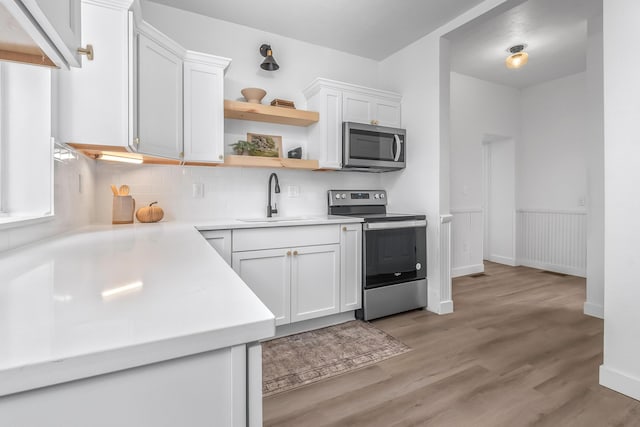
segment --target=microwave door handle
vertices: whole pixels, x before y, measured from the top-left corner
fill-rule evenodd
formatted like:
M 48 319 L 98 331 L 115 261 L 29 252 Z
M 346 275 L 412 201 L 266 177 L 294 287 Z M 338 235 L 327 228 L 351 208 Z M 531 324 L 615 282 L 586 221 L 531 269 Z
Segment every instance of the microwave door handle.
M 394 136 L 394 146 L 395 144 L 394 151 L 395 151 L 394 162 L 398 162 L 399 159 L 401 154 L 402 147 L 401 142 L 399 137 L 396 133 Z

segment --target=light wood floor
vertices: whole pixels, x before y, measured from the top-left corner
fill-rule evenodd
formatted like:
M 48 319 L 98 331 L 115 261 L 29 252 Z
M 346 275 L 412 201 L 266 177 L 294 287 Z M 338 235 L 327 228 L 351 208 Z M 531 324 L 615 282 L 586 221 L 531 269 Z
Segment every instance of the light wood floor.
M 412 347 L 412 351 L 360 370 L 267 398 L 264 402 L 264 425 L 269 426 L 462 426 L 575 426 L 586 427 L 617 426 L 640 426 L 640 403 L 598 385 L 598 368 L 602 361 L 603 321 L 582 314 L 585 291 L 585 279 L 569 276 L 563 277 L 533 269 L 486 263 L 486 276 L 455 278 L 453 287 L 455 314 L 440 316 L 424 311 L 415 311 L 374 321 L 375 325 Z

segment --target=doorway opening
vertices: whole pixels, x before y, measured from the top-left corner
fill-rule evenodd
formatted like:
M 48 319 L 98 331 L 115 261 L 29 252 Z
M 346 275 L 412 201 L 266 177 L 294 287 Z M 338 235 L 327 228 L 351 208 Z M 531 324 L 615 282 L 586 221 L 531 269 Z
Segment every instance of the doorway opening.
M 499 135 L 485 135 L 482 140 L 483 154 L 483 223 L 484 227 L 483 246 L 483 260 L 514 266 L 516 265 L 516 255 L 515 180 L 515 143 L 513 138 Z

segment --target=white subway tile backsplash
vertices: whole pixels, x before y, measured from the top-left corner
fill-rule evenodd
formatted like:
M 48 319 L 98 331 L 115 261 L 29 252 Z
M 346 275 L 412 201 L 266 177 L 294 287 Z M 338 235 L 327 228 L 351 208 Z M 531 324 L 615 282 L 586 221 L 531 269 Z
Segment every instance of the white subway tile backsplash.
M 286 216 L 323 214 L 327 213 L 326 198 L 327 190 L 334 188 L 372 189 L 381 187 L 380 174 L 336 172 L 318 172 L 294 170 L 210 167 L 187 167 L 152 165 L 114 165 L 99 161 L 96 168 L 96 223 L 110 223 L 112 195 L 109 188 L 111 183 L 129 185 L 138 208 L 156 200 L 163 209 L 167 220 L 199 220 L 264 216 L 266 212 L 268 178 L 273 171 L 278 175 L 282 192 L 274 197 L 281 215 Z M 204 197 L 193 198 L 193 186 L 196 182 L 204 185 Z M 287 197 L 287 184 L 299 187 L 299 195 L 295 198 Z

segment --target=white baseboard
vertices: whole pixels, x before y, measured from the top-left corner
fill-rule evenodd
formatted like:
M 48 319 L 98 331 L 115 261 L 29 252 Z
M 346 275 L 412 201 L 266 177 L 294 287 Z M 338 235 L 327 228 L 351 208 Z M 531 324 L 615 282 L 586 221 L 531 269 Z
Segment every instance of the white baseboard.
M 615 391 L 626 395 L 636 400 L 640 400 L 640 379 L 603 365 L 600 366 L 599 374 L 600 373 L 599 381 L 602 386 L 609 388 Z
M 425 309 L 439 315 L 451 314 L 454 310 L 453 301 L 449 300 L 434 304 L 431 304 Z
M 583 309 L 584 314 L 587 315 L 598 318 L 603 319 L 604 319 L 604 308 L 602 305 L 593 303 L 588 301 L 587 300 L 584 304 Z
M 272 339 L 317 329 L 343 323 L 355 319 L 355 311 L 348 311 L 350 312 L 340 313 L 323 317 L 277 326 L 275 336 L 268 340 Z
M 525 259 L 519 259 L 519 265 L 534 268 L 565 274 L 581 277 L 586 277 L 586 271 L 576 268 L 553 264 L 547 264 Z
M 495 255 L 492 255 L 488 257 L 489 261 L 506 265 L 513 266 L 517 266 L 515 259 L 511 257 L 507 257 Z
M 453 278 L 473 274 L 480 273 L 484 273 L 484 264 L 478 264 L 474 265 L 470 265 L 459 267 L 452 268 L 451 278 Z

